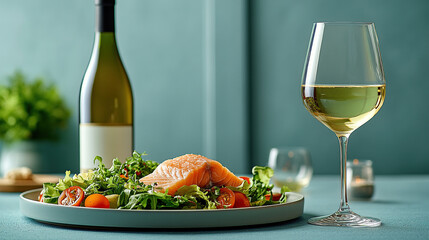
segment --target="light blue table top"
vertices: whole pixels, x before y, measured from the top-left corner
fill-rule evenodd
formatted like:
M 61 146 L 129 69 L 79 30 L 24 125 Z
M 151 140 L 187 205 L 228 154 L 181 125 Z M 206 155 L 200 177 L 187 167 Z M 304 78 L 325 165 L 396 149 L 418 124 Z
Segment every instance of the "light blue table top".
M 307 224 L 307 219 L 314 216 L 324 215 L 333 213 L 339 206 L 339 176 L 313 176 L 310 186 L 303 191 L 305 198 L 304 214 L 301 218 L 286 222 L 260 226 L 233 228 L 186 230 L 150 230 L 146 229 L 138 230 L 95 230 L 68 228 L 49 225 L 37 222 L 22 215 L 19 208 L 19 193 L 0 193 L 0 239 L 130 239 L 206 239 L 227 240 L 225 239 L 244 240 L 257 239 L 261 240 L 270 239 L 365 239 L 429 239 L 429 175 L 418 176 L 377 176 L 375 184 L 375 194 L 372 201 L 350 201 L 351 209 L 362 215 L 380 218 L 383 222 L 383 226 L 376 228 L 359 228 L 321 227 Z

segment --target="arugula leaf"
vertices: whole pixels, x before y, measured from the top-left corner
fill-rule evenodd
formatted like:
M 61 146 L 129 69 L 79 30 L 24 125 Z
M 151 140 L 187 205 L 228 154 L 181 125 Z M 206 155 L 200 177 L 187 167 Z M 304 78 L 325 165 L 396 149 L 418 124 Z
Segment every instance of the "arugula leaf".
M 153 192 L 145 191 L 141 192 L 134 190 L 126 189 L 120 194 L 118 202 L 120 209 L 151 209 L 156 210 L 154 209 L 171 208 L 178 208 L 185 203 L 187 199 L 183 197 L 173 197 L 165 193 Z
M 216 203 L 210 199 L 208 192 L 204 189 L 202 189 L 196 185 L 192 185 L 190 186 L 184 186 L 177 190 L 175 196 L 171 196 L 166 193 L 156 192 L 139 189 L 132 190 L 130 189 L 126 189 L 120 194 L 118 202 L 121 209 L 192 209 L 216 209 Z
M 255 166 L 252 170 L 253 177 L 252 178 L 253 184 L 249 190 L 249 192 L 248 197 L 251 204 L 251 206 L 259 206 L 263 205 L 267 202 L 265 198 L 266 193 L 267 194 L 271 194 L 271 192 L 274 186 L 270 183 L 270 179 L 273 175 L 273 171 L 270 167 L 265 167 Z
M 286 193 L 291 191 L 290 190 L 287 186 L 282 186 L 281 191 L 282 196 L 281 197 L 279 201 L 279 203 L 286 203 L 287 199 L 287 197 Z

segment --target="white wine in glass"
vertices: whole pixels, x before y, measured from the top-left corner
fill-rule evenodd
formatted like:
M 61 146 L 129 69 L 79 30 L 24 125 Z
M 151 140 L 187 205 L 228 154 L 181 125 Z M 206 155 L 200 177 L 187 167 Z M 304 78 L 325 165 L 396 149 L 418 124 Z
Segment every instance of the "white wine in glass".
M 376 32 L 373 23 L 346 23 L 327 22 L 323 23 L 315 23 L 313 29 L 303 74 L 301 89 L 303 102 L 308 111 L 318 120 L 334 132 L 339 139 L 340 147 L 341 191 L 340 208 L 333 214 L 326 216 L 311 218 L 308 223 L 318 225 L 358 227 L 376 227 L 382 223 L 379 219 L 361 216 L 351 211 L 347 198 L 346 173 L 347 145 L 350 134 L 374 116 L 383 104 L 385 97 L 385 81 Z

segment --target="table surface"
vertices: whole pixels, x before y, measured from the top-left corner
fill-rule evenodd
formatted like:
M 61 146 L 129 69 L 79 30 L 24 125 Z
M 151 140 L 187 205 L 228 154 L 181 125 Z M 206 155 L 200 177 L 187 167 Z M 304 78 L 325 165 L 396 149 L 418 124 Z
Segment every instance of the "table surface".
M 102 230 L 80 229 L 55 226 L 41 223 L 23 216 L 19 207 L 19 193 L 0 193 L 0 239 L 107 239 L 173 239 L 214 239 L 218 240 L 232 239 L 236 240 L 245 239 L 345 239 L 429 239 L 429 211 L 428 207 L 429 189 L 429 175 L 411 176 L 377 176 L 375 183 L 375 193 L 372 201 L 350 201 L 351 209 L 362 215 L 380 218 L 383 223 L 381 227 L 371 228 L 322 227 L 307 224 L 307 220 L 311 217 L 333 213 L 339 207 L 339 176 L 314 176 L 309 187 L 304 189 L 302 193 L 305 197 L 305 206 L 303 216 L 294 220 L 273 224 L 248 227 L 187 230 L 160 230 L 142 229 L 132 230 L 122 229 Z

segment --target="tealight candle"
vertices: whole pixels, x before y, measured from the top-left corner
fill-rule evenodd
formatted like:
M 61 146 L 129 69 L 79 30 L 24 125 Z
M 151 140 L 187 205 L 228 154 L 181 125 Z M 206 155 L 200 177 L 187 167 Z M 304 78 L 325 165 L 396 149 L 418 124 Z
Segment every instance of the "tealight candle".
M 355 159 L 351 162 L 347 162 L 347 186 L 348 194 L 349 198 L 356 199 L 371 199 L 373 195 L 374 191 L 374 181 L 372 165 L 372 160 L 366 160 L 360 161 L 357 159 Z

